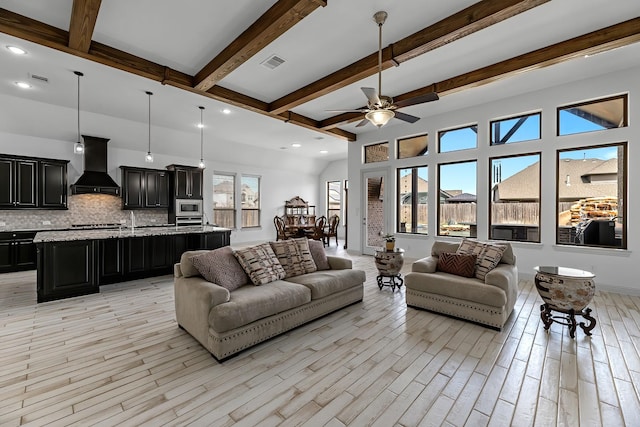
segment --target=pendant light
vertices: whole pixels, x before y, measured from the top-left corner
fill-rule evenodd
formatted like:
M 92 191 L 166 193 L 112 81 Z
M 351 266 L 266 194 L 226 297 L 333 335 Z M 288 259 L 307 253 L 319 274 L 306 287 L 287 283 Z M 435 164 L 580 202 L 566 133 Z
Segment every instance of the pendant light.
M 205 168 L 205 164 L 203 154 L 203 133 L 204 129 L 203 114 L 203 110 L 206 108 L 202 106 L 199 106 L 201 118 L 199 128 L 200 126 L 200 157 L 199 168 L 203 169 Z
M 81 140 L 80 129 L 80 77 L 84 75 L 83 73 L 78 71 L 74 71 L 74 73 L 77 77 L 77 141 L 74 145 L 74 153 L 80 155 L 84 154 L 84 145 Z
M 145 156 L 145 162 L 149 163 L 153 163 L 154 160 L 153 155 L 151 152 L 151 105 L 150 100 L 153 93 L 149 91 L 145 91 L 148 96 L 148 150 Z

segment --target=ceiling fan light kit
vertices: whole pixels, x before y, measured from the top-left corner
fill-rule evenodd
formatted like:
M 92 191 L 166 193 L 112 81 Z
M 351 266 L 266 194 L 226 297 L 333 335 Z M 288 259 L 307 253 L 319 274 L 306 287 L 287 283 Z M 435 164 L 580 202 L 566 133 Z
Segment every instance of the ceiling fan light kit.
M 395 115 L 393 111 L 385 109 L 381 109 L 379 110 L 374 110 L 366 113 L 365 118 L 370 122 L 379 128 L 383 126 L 388 123 L 388 121 L 392 119 Z

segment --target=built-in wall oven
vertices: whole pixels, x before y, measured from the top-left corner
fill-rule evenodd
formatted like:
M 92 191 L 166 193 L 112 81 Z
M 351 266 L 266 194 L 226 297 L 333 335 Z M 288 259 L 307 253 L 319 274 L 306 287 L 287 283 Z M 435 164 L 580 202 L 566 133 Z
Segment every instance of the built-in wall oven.
M 202 200 L 196 199 L 175 199 L 175 217 L 176 225 L 202 225 L 203 221 L 203 207 Z

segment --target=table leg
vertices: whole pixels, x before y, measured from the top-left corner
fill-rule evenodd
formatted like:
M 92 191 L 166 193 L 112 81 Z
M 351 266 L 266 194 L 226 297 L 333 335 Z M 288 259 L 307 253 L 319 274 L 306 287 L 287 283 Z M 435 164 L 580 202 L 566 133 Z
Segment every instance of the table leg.
M 541 314 L 540 312 L 541 319 L 545 325 L 544 328 L 547 332 L 553 322 L 553 320 L 551 317 L 551 311 L 550 306 L 546 303 L 545 303 L 540 306 Z
M 590 315 L 591 311 L 593 311 L 589 308 L 587 308 L 582 312 L 582 316 L 586 319 L 589 320 L 589 324 L 587 325 L 586 326 L 584 322 L 580 322 L 580 326 L 583 330 L 586 335 L 590 336 L 592 335 L 590 331 L 596 326 L 596 319 Z
M 575 313 L 573 309 L 571 309 L 568 314 L 567 319 L 569 322 L 569 330 L 570 336 L 571 338 L 575 338 L 575 333 L 577 324 L 576 321 L 575 317 Z
M 377 283 L 380 290 L 382 290 L 383 286 L 383 281 L 382 283 L 383 276 L 379 275 L 377 277 Z

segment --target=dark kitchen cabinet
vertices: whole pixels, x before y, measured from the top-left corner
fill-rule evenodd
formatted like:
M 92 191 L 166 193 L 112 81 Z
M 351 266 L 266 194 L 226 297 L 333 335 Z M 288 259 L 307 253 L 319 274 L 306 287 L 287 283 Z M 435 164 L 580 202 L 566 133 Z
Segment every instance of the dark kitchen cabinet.
M 157 275 L 167 274 L 171 272 L 174 263 L 173 256 L 173 241 L 175 236 L 152 236 L 127 238 L 125 256 L 126 260 L 125 265 L 125 273 L 127 280 L 132 279 Z
M 166 167 L 171 173 L 171 178 L 172 176 L 170 193 L 173 199 L 202 199 L 203 195 L 203 172 L 201 168 L 176 165 L 171 165 Z
M 33 208 L 37 207 L 38 201 L 38 162 L 34 160 L 21 159 L 17 158 L 0 157 L 0 208 L 8 209 L 19 208 Z
M 98 255 L 97 259 L 98 267 L 98 285 L 121 282 L 125 274 L 124 265 L 125 255 L 124 257 L 125 239 L 106 239 L 97 241 L 98 245 Z
M 67 167 L 68 161 L 44 160 L 39 162 L 40 166 L 39 170 L 40 174 L 40 207 L 50 209 L 67 209 Z
M 0 273 L 27 270 L 31 270 L 36 268 L 36 248 L 33 239 L 35 236 L 36 232 L 2 232 L 0 235 Z
M 134 277 L 135 273 L 144 273 L 147 264 L 146 259 L 146 250 L 145 239 L 142 237 L 134 237 L 126 239 L 126 254 L 125 273 L 131 277 Z
M 35 208 L 48 209 L 67 209 L 67 165 L 68 161 L 64 160 L 19 157 L 6 155 L 0 155 L 0 209 L 31 209 Z
M 37 243 L 38 271 L 37 283 L 38 295 L 37 301 L 42 302 L 99 292 L 95 271 L 95 241 L 80 240 L 76 241 Z
M 169 207 L 169 179 L 168 172 L 164 170 L 156 170 L 121 166 L 122 174 L 122 189 L 123 187 L 122 205 L 123 209 L 164 208 Z

